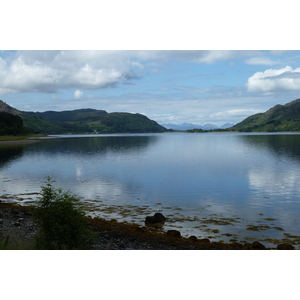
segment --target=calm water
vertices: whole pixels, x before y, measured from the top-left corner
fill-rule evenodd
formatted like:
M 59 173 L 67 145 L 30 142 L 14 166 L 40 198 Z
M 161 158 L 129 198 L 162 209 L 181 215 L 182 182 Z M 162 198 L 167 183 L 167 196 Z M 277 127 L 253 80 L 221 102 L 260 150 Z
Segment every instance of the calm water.
M 163 229 L 179 229 L 184 236 L 208 237 L 214 240 L 265 240 L 264 244 L 273 245 L 271 239 L 286 239 L 300 245 L 300 215 L 300 134 L 264 134 L 218 133 L 194 134 L 178 133 L 164 134 L 67 136 L 62 136 L 58 139 L 48 139 L 38 143 L 14 146 L 0 146 L 0 199 L 7 201 L 17 201 L 26 204 L 36 200 L 37 195 L 47 176 L 54 178 L 58 186 L 77 194 L 81 197 L 90 214 L 130 221 L 142 224 L 146 216 L 158 211 L 169 217 Z

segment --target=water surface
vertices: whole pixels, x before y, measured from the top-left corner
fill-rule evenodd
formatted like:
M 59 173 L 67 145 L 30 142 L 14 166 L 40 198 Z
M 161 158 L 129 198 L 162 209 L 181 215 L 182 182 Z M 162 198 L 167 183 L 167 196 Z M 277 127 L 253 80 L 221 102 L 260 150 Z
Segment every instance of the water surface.
M 256 239 L 263 240 L 269 246 L 277 242 L 269 239 L 285 239 L 295 244 L 299 243 L 300 222 L 299 218 L 300 206 L 299 196 L 300 188 L 300 134 L 211 133 L 199 134 L 174 133 L 140 134 L 73 136 L 62 136 L 27 145 L 8 145 L 0 147 L 0 199 L 7 201 L 17 201 L 25 205 L 36 200 L 37 195 L 47 176 L 52 176 L 58 186 L 77 194 L 81 197 L 90 214 L 130 221 L 142 224 L 146 216 L 158 211 L 169 217 L 163 229 L 179 229 L 184 236 L 208 237 L 214 240 L 229 240 L 234 239 L 251 241 Z

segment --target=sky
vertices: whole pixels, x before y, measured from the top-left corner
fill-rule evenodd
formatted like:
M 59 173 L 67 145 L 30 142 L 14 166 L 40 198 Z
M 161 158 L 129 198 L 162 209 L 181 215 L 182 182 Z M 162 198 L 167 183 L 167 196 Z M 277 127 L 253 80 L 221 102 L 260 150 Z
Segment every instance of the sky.
M 170 123 L 176 124 L 191 123 L 203 125 L 207 123 L 222 125 L 226 123 L 236 124 L 252 114 L 263 112 L 277 104 L 284 104 L 300 97 L 300 51 L 236 50 L 24 50 L 10 51 L 0 51 L 0 99 L 21 111 L 43 111 L 52 110 L 57 111 L 90 108 L 105 110 L 109 112 L 119 112 L 142 113 L 161 124 Z
M 186 0 L 185 5 L 178 1 L 159 1 L 143 2 L 132 0 L 125 1 L 113 0 L 97 5 L 91 0 L 86 0 L 85 5 L 64 0 L 41 3 L 35 0 L 22 1 L 12 0 L 2 5 L 4 13 L 0 19 L 1 36 L 0 41 L 0 99 L 17 109 L 24 111 L 58 111 L 91 108 L 115 112 L 141 113 L 161 124 L 171 123 L 175 124 L 190 123 L 201 125 L 209 123 L 221 126 L 226 123 L 236 124 L 252 114 L 263 112 L 277 104 L 284 104 L 299 98 L 300 90 L 300 52 L 297 39 L 297 10 L 290 9 L 295 3 L 291 0 L 287 0 L 284 5 L 254 0 L 246 6 L 239 1 L 232 0 L 224 1 L 212 0 L 205 4 L 192 0 Z

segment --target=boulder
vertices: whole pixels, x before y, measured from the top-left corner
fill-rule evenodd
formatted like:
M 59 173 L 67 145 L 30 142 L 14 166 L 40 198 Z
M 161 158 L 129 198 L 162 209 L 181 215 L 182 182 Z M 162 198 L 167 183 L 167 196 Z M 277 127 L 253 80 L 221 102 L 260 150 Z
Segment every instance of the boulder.
M 251 249 L 256 250 L 263 250 L 267 248 L 264 246 L 264 245 L 257 241 L 254 241 L 251 245 Z
M 181 233 L 179 231 L 175 230 L 168 230 L 167 232 L 167 236 L 174 237 L 181 237 Z
M 198 240 L 196 236 L 190 236 L 189 239 L 195 241 L 197 241 Z
M 200 239 L 197 241 L 204 243 L 210 243 L 210 240 L 207 238 L 202 238 L 204 239 Z
M 145 220 L 145 225 L 149 226 L 162 225 L 165 223 L 166 219 L 163 215 L 162 213 L 155 213 L 154 216 L 147 216 Z
M 288 243 L 281 243 L 283 244 L 278 244 L 277 246 L 277 250 L 294 250 L 295 248 L 294 246 Z

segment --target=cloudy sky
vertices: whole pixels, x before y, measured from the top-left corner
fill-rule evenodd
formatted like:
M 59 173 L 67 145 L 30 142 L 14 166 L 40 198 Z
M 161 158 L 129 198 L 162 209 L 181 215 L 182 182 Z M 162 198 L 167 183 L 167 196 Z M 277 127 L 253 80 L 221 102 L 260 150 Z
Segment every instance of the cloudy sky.
M 67 110 L 83 108 L 103 109 L 109 112 L 127 112 L 144 114 L 160 123 L 186 123 L 202 124 L 210 123 L 221 125 L 228 122 L 236 123 L 255 113 L 262 112 L 277 104 L 284 104 L 300 97 L 300 51 L 277 51 L 239 50 L 235 51 L 223 50 L 169 50 L 142 50 L 138 51 L 126 50 L 111 51 L 85 50 L 69 50 L 59 51 L 53 50 L 19 51 L 0 51 L 0 99 L 17 109 L 26 111 Z
M 181 2 L 156 0 L 144 3 L 134 0 L 123 1 L 115 0 L 96 6 L 94 1 L 86 0 L 85 5 L 73 2 L 54 0 L 47 6 L 36 0 L 21 1 L 15 0 L 3 3 L 5 12 L 0 19 L 1 32 L 0 47 L 0 99 L 17 109 L 27 111 L 65 110 L 92 108 L 115 112 L 142 113 L 162 124 L 167 123 L 181 124 L 185 122 L 203 125 L 207 123 L 222 125 L 227 122 L 236 123 L 255 113 L 263 112 L 277 104 L 284 104 L 300 97 L 300 53 L 297 38 L 297 10 L 290 9 L 295 2 L 287 0 L 284 5 L 254 0 L 247 6 L 236 0 L 221 1 L 213 0 L 201 5 L 195 0 L 186 0 L 184 7 Z

